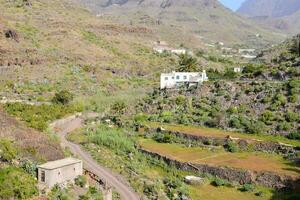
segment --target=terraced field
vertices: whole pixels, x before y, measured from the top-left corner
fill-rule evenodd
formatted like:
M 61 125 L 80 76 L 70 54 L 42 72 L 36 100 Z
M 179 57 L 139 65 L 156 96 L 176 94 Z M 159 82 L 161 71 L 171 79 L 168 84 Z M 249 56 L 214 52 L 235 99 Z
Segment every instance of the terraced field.
M 207 199 L 226 199 L 235 200 L 268 200 L 272 198 L 272 196 L 271 192 L 266 191 L 264 195 L 265 196 L 257 196 L 253 193 L 248 193 L 242 192 L 236 189 L 237 188 L 223 187 L 216 187 L 210 184 L 203 184 L 205 185 L 190 186 L 191 195 L 192 199 L 196 200 Z
M 295 178 L 299 176 L 300 171 L 300 167 L 284 159 L 280 155 L 262 153 L 256 152 L 245 152 L 231 153 L 227 152 L 223 149 L 211 149 L 198 147 L 194 147 L 188 148 L 183 145 L 175 144 L 157 143 L 156 141 L 149 139 L 143 139 L 138 142 L 142 148 L 176 160 L 184 162 L 188 162 L 198 164 L 206 164 L 214 166 L 218 166 L 231 167 L 240 169 L 244 169 L 254 171 L 267 171 L 276 173 L 282 175 L 290 176 Z
M 286 144 L 295 146 L 300 147 L 300 141 L 295 140 L 291 140 L 280 136 L 262 135 L 246 134 L 235 132 L 221 130 L 212 128 L 189 126 L 170 124 L 161 123 L 157 122 L 147 122 L 145 125 L 151 128 L 155 129 L 159 127 L 161 127 L 166 130 L 168 131 L 175 132 L 180 132 L 191 135 L 196 136 L 200 136 L 216 138 L 224 138 L 228 136 L 232 136 L 231 137 L 243 139 L 257 141 L 269 141 L 278 142 Z

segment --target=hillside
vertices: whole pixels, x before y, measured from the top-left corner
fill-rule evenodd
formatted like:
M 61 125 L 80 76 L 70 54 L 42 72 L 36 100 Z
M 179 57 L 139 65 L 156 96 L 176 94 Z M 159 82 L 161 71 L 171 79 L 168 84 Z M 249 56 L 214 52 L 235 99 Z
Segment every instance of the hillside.
M 281 69 L 281 71 L 289 72 L 293 72 L 293 76 L 299 78 L 300 74 L 299 72 L 300 60 L 300 34 L 299 34 L 289 39 L 288 39 L 282 43 L 271 48 L 264 50 L 258 55 L 257 60 L 258 60 L 262 61 L 268 65 L 273 67 L 274 70 L 276 67 Z
M 0 0 L 0 68 L 1 72 L 0 83 L 0 97 L 13 98 L 22 98 L 34 100 L 49 100 L 55 92 L 64 89 L 72 91 L 76 96 L 100 94 L 107 92 L 111 94 L 126 89 L 138 90 L 142 86 L 151 85 L 150 81 L 162 70 L 173 66 L 175 56 L 163 56 L 156 54 L 152 51 L 153 45 L 159 38 L 152 29 L 140 26 L 124 26 L 108 20 L 97 18 L 86 10 L 79 7 L 68 1 L 61 1 L 31 0 L 29 4 L 24 1 L 10 1 Z
M 238 10 L 237 12 L 252 17 L 264 16 L 273 17 L 282 17 L 290 15 L 300 10 L 300 1 L 296 0 L 246 0 L 241 6 Z
M 0 139 L 6 139 L 10 140 L 14 142 L 14 147 L 18 149 L 22 154 L 22 159 L 29 158 L 38 161 L 50 160 L 54 160 L 59 159 L 64 157 L 63 152 L 58 142 L 50 139 L 47 135 L 32 129 L 28 128 L 22 123 L 8 115 L 0 108 Z
M 158 32 L 164 40 L 173 39 L 175 43 L 178 43 L 177 37 L 173 34 L 179 33 L 184 35 L 181 37 L 192 35 L 194 39 L 201 40 L 205 42 L 213 41 L 216 42 L 222 42 L 226 44 L 244 44 L 252 46 L 259 46 L 268 44 L 270 42 L 275 42 L 281 39 L 282 37 L 258 26 L 246 18 L 239 16 L 224 7 L 216 0 L 167 0 L 169 1 L 161 0 L 148 0 L 140 1 L 136 0 L 124 1 L 113 1 L 103 0 L 99 1 L 93 0 L 77 0 L 88 7 L 97 14 L 103 18 L 107 17 L 117 19 L 123 23 L 132 24 L 142 24 L 156 29 L 156 32 Z M 260 34 L 261 37 L 257 38 L 256 34 Z
M 237 13 L 248 16 L 257 23 L 267 28 L 277 29 L 279 31 L 283 33 L 294 34 L 299 32 L 300 25 L 299 21 L 300 13 L 300 1 L 296 0 L 246 0 L 242 5 L 237 12 Z

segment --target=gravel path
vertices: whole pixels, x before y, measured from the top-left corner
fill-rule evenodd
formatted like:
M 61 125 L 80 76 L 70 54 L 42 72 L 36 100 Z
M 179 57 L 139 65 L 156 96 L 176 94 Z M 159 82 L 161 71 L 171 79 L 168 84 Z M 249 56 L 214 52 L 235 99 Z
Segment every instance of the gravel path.
M 74 130 L 81 127 L 83 120 L 80 118 L 75 118 L 71 120 L 67 120 L 65 123 L 56 123 L 60 125 L 55 126 L 56 130 L 57 128 L 61 139 L 61 145 L 64 147 L 68 147 L 73 154 L 79 156 L 83 160 L 84 164 L 84 168 L 92 172 L 98 176 L 102 179 L 109 185 L 113 187 L 120 195 L 123 200 L 139 200 L 140 198 L 139 196 L 121 176 L 112 172 L 112 171 L 106 168 L 101 166 L 91 157 L 89 153 L 85 151 L 78 145 L 74 143 L 67 141 L 65 137 L 69 133 Z

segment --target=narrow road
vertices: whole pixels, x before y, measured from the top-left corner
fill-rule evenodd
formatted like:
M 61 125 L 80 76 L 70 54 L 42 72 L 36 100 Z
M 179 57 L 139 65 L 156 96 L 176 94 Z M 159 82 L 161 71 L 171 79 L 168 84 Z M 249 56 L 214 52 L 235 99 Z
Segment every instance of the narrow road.
M 139 196 L 121 176 L 114 173 L 110 170 L 106 168 L 101 166 L 91 157 L 89 153 L 85 151 L 78 145 L 74 143 L 70 142 L 65 138 L 67 134 L 76 129 L 81 127 L 83 120 L 80 118 L 75 118 L 64 123 L 59 123 L 54 127 L 59 130 L 57 132 L 61 139 L 61 145 L 64 147 L 68 147 L 73 154 L 79 156 L 83 161 L 85 169 L 89 170 L 98 176 L 102 179 L 109 185 L 113 187 L 120 195 L 122 200 L 139 200 L 140 198 Z

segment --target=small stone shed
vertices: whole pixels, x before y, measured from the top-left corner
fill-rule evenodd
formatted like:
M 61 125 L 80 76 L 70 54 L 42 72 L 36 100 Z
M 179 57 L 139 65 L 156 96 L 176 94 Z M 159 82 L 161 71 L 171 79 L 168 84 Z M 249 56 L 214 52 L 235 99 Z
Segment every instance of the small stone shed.
M 74 158 L 66 158 L 64 159 L 48 162 L 44 164 L 38 166 L 38 179 L 39 183 L 44 184 L 46 187 L 51 188 L 55 185 L 58 184 L 63 184 L 69 181 L 72 181 L 77 177 L 83 174 L 83 165 L 81 160 Z

